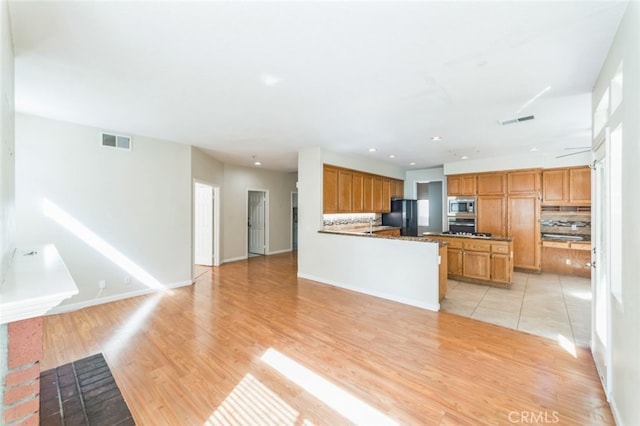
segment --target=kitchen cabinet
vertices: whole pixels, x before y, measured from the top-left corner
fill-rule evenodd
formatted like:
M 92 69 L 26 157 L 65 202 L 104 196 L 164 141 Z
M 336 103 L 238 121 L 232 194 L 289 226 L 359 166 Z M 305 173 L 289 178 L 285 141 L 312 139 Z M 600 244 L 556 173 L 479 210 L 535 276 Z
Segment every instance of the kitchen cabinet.
M 577 167 L 575 168 L 551 169 L 542 171 L 543 204 L 548 205 L 591 205 L 591 171 L 589 167 Z
M 476 212 L 476 228 L 478 232 L 489 233 L 493 236 L 505 237 L 507 228 L 506 223 L 507 218 L 506 199 L 503 195 L 486 195 L 477 197 Z
M 372 232 L 376 235 L 393 236 L 401 236 L 401 232 L 400 229 L 390 229 L 386 230 L 376 231 Z
M 513 244 L 510 240 L 501 239 L 497 240 L 469 238 L 439 235 L 429 237 L 447 243 L 447 262 L 448 276 L 458 280 L 502 286 L 510 286 L 513 276 Z
M 505 183 L 506 177 L 505 173 L 483 173 L 477 175 L 477 196 L 488 195 L 503 195 L 506 191 Z
M 540 189 L 541 173 L 539 169 L 533 169 L 531 170 L 524 170 L 512 171 L 507 173 L 507 190 L 508 194 L 535 193 L 539 193 Z
M 390 212 L 391 188 L 391 180 L 388 178 L 382 178 L 382 198 L 383 202 L 381 211 L 384 213 Z
M 323 170 L 323 213 L 385 213 L 390 211 L 391 197 L 401 198 L 403 194 L 404 181 L 358 171 L 325 164 Z
M 591 268 L 585 265 L 591 261 L 591 246 L 589 242 L 561 241 L 553 241 L 542 241 L 542 271 L 546 272 L 570 275 L 578 276 L 588 278 L 591 276 Z
M 363 188 L 364 180 L 364 174 L 357 172 L 353 172 L 352 177 L 352 212 L 364 212 L 364 186 Z
M 443 300 L 446 294 L 448 276 L 447 278 L 448 252 L 447 247 L 442 244 L 439 248 L 439 301 Z
M 476 175 L 451 175 L 447 177 L 447 191 L 448 195 L 452 196 L 467 195 L 476 195 Z
M 323 209 L 324 213 L 338 213 L 338 169 L 330 166 L 324 165 L 323 186 Z
M 534 271 L 540 271 L 541 266 L 540 263 L 541 249 L 540 244 L 541 237 L 540 232 L 540 202 L 538 193 L 531 193 L 533 194 L 508 195 L 508 237 L 513 240 L 513 250 L 514 254 L 513 261 L 514 267 Z
M 339 169 L 338 172 L 338 212 L 343 213 L 347 213 L 352 212 L 352 188 L 353 172 Z

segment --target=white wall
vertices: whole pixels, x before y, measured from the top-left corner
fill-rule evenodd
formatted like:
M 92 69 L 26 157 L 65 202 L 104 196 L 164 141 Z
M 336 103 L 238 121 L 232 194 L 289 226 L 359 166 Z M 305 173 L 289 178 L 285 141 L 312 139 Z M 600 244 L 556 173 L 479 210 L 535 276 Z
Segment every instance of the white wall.
M 100 129 L 25 115 L 17 114 L 16 119 L 16 191 L 17 237 L 19 245 L 52 242 L 57 246 L 80 291 L 78 295 L 66 301 L 64 305 L 91 304 L 151 290 L 149 286 L 177 286 L 191 283 L 191 163 L 190 146 L 133 135 L 131 151 L 101 147 L 100 142 Z M 101 242 L 87 242 L 86 232 L 72 221 L 78 221 L 89 231 L 119 252 L 100 246 Z M 107 286 L 98 302 L 98 280 L 107 280 Z M 51 209 L 49 215 L 42 209 L 47 199 L 61 210 Z M 125 284 L 125 275 L 134 277 L 131 284 Z
M 486 159 L 468 160 L 444 164 L 443 169 L 445 175 L 466 173 L 475 173 L 488 172 L 502 170 L 511 170 L 535 168 L 549 168 L 579 166 L 591 163 L 591 155 L 589 152 L 556 159 L 557 155 L 562 155 L 566 152 L 560 151 L 551 155 L 539 152 L 533 152 L 521 155 L 517 155 L 491 158 Z
M 613 130 L 621 121 L 623 126 L 622 153 L 622 197 L 624 205 L 622 212 L 622 220 L 625 235 L 622 240 L 622 306 L 613 298 L 610 306 L 612 331 L 611 338 L 612 363 L 610 367 L 612 375 L 610 402 L 618 423 L 627 426 L 640 425 L 640 407 L 637 402 L 640 390 L 640 270 L 637 265 L 640 251 L 640 223 L 637 218 L 637 213 L 640 209 L 640 200 L 637 187 L 640 180 L 640 119 L 640 38 L 640 2 L 629 2 L 626 12 L 594 88 L 592 104 L 597 105 L 622 59 L 624 63 L 623 102 L 607 124 Z
M 433 310 L 438 310 L 438 244 L 388 239 L 384 239 L 317 233 L 323 226 L 322 200 L 323 188 L 323 162 L 378 174 L 385 174 L 383 170 L 394 171 L 386 166 L 367 159 L 359 161 L 317 148 L 308 148 L 300 151 L 298 155 L 299 231 L 298 276 Z M 397 171 L 391 177 L 403 178 L 403 172 Z
M 1 1 L 0 6 L 0 37 L 1 41 L 0 50 L 0 164 L 0 284 L 1 284 L 15 248 L 15 177 L 14 142 L 14 57 L 7 1 Z
M 273 254 L 291 250 L 291 192 L 296 192 L 297 173 L 292 173 L 273 171 L 252 167 L 246 167 L 224 164 L 224 185 L 222 191 L 222 211 L 223 245 L 224 261 L 232 261 L 247 257 L 248 230 L 247 223 L 247 190 L 269 190 L 269 232 L 267 254 Z

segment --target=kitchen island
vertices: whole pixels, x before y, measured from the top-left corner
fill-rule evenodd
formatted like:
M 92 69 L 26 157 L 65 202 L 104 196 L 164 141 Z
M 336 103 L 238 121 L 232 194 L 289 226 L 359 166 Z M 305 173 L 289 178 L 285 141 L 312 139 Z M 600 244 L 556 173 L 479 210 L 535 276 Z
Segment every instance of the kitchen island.
M 501 287 L 508 287 L 512 284 L 513 274 L 513 243 L 511 239 L 507 238 L 484 237 L 469 235 L 434 233 L 424 233 L 423 237 L 447 243 L 447 261 L 448 277 L 454 279 L 467 282 L 491 285 Z
M 317 265 L 328 265 L 318 269 L 312 274 L 298 274 L 302 278 L 306 278 L 363 293 L 434 311 L 439 311 L 441 296 L 446 290 L 446 273 L 441 274 L 440 269 L 441 264 L 446 261 L 446 246 L 439 241 L 430 238 L 392 235 L 378 232 L 373 232 L 368 232 L 367 228 L 320 229 L 316 234 L 315 248 Z M 390 231 L 381 227 L 379 231 Z

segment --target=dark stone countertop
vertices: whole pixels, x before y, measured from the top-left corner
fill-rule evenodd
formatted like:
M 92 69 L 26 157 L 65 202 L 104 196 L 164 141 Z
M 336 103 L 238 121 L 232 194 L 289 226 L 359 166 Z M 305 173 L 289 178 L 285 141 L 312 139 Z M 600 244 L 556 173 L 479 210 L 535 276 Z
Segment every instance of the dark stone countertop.
M 399 236 L 381 235 L 377 235 L 375 232 L 376 227 L 374 227 L 374 233 L 363 232 L 361 231 L 359 232 L 351 230 L 318 230 L 319 233 L 342 235 L 351 236 L 371 238 L 377 238 L 399 240 L 433 243 L 439 244 L 441 246 L 446 244 L 441 241 L 422 236 Z M 390 229 L 398 229 L 400 228 L 389 227 L 385 227 L 381 230 Z
M 464 238 L 478 240 L 490 241 L 511 242 L 513 238 L 495 237 L 486 237 L 467 235 L 448 234 L 438 233 L 426 232 L 422 234 L 426 237 L 433 236 L 439 237 L 456 238 Z

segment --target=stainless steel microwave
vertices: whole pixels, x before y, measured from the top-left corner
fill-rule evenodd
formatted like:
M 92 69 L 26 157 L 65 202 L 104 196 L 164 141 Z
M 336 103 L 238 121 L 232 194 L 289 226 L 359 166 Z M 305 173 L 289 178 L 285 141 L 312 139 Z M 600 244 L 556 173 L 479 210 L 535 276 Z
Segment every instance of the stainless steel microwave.
M 476 203 L 476 197 L 448 197 L 448 216 L 463 217 L 476 217 L 476 211 L 475 207 Z

